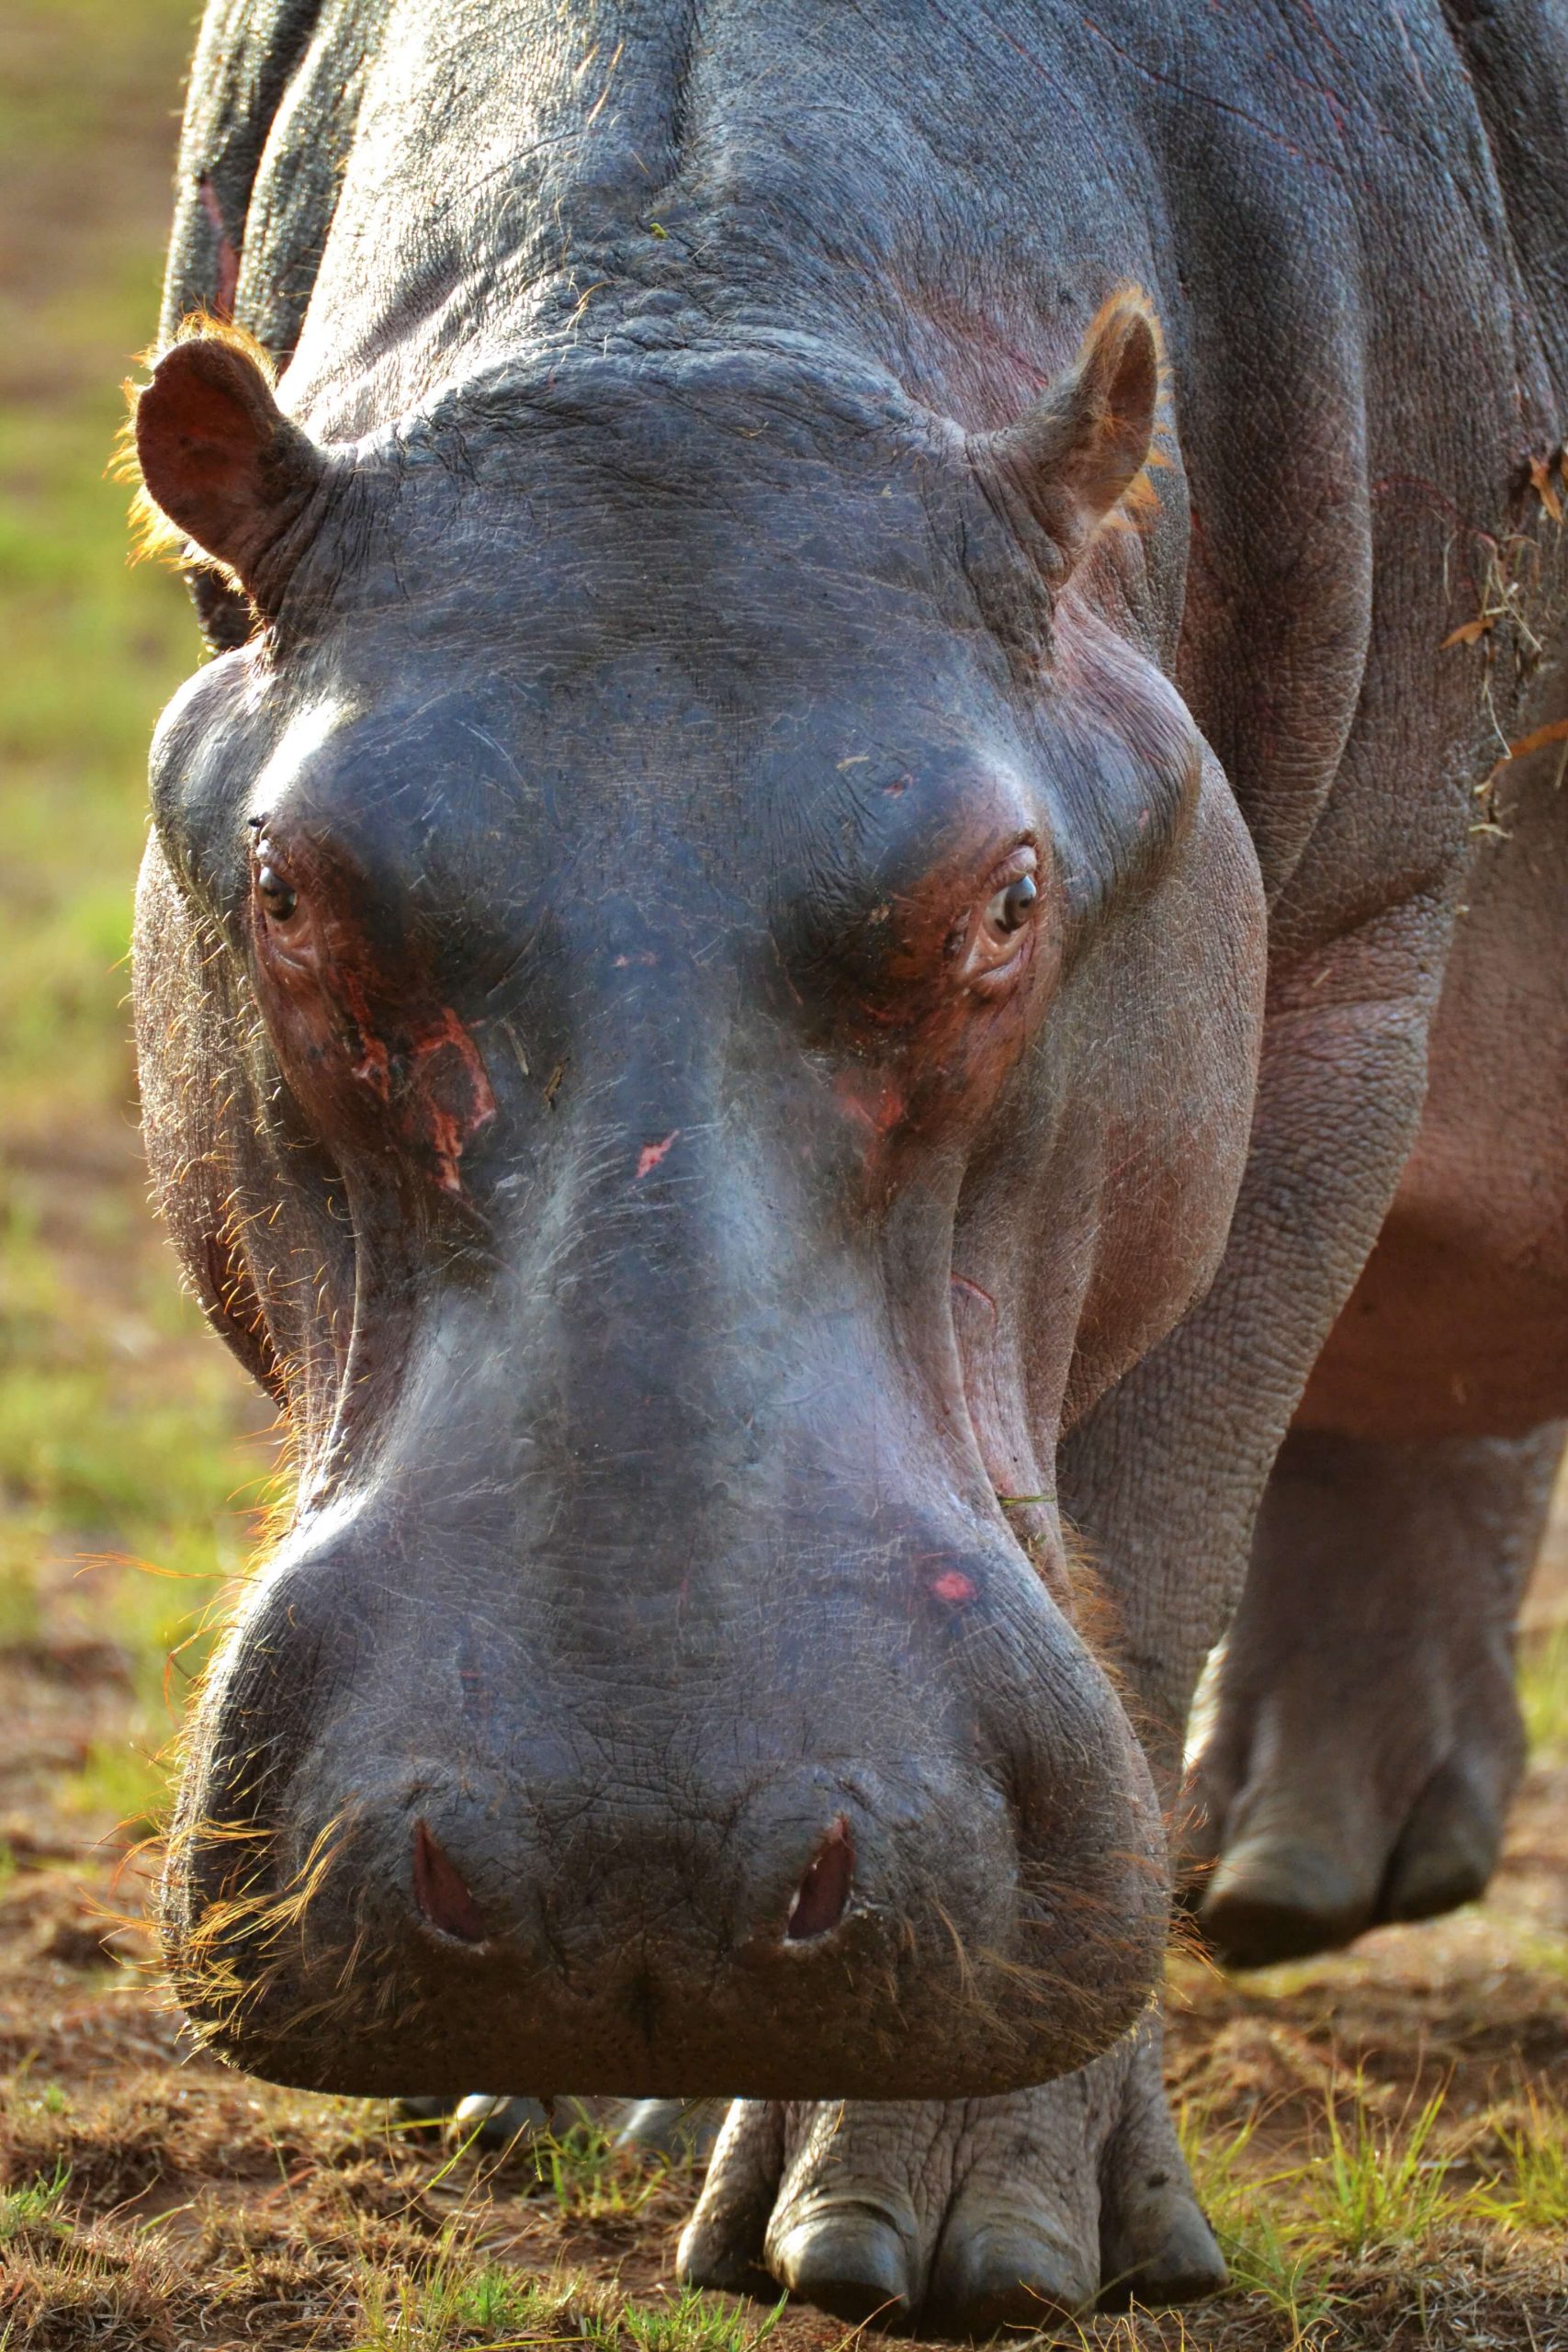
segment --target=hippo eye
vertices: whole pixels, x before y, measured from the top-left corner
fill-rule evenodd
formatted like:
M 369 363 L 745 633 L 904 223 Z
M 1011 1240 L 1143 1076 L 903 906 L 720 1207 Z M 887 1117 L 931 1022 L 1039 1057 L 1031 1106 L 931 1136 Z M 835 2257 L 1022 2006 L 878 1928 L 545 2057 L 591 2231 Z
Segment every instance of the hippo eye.
M 1033 874 L 1026 872 L 1019 876 L 995 893 L 987 909 L 985 922 L 992 933 L 999 937 L 1006 937 L 1021 930 L 1028 921 L 1038 898 L 1038 888 Z
M 975 905 L 954 935 L 951 951 L 965 950 L 961 968 L 967 984 L 990 994 L 1010 986 L 1027 967 L 1041 901 L 1037 852 L 1031 843 L 1020 843 L 990 876 L 987 896 Z
M 256 874 L 256 892 L 270 918 L 276 922 L 286 923 L 295 913 L 298 904 L 298 893 L 283 874 L 269 863 L 262 863 Z

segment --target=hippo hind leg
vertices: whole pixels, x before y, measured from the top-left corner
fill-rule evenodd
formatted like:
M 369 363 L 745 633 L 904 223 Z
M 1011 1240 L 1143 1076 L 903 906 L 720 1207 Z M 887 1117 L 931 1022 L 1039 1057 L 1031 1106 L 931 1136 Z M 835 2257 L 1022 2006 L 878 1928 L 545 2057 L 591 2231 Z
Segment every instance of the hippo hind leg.
M 394 2102 L 395 2118 L 405 2125 L 442 2128 L 454 2137 L 485 2149 L 497 2149 L 515 2143 L 524 2147 L 563 2128 L 562 2119 L 538 2100 L 520 2096 L 472 2095 L 459 2098 L 436 2096 L 408 2096 Z M 574 2112 L 580 2103 L 567 2101 Z
M 1260 1511 L 1245 1596 L 1200 1713 L 1188 1790 L 1191 1820 L 1190 1894 L 1208 1942 L 1231 1965 L 1256 1965 L 1341 1945 L 1375 1924 L 1437 1915 L 1480 1894 L 1494 1867 L 1524 1750 L 1513 1675 L 1514 1622 L 1548 1511 L 1564 1430 L 1556 1423 L 1519 1439 L 1459 1437 L 1396 1442 L 1300 1430 L 1287 1439 Z
M 445 2126 L 454 2137 L 487 2150 L 533 2145 L 582 2122 L 612 2135 L 615 2146 L 676 2162 L 690 2158 L 705 2161 L 717 2136 L 725 2103 L 712 2100 L 635 2099 L 606 2098 L 561 2100 L 552 2108 L 523 2095 L 470 2094 L 461 2098 L 409 2097 L 395 2102 L 399 2116 L 405 2123 Z

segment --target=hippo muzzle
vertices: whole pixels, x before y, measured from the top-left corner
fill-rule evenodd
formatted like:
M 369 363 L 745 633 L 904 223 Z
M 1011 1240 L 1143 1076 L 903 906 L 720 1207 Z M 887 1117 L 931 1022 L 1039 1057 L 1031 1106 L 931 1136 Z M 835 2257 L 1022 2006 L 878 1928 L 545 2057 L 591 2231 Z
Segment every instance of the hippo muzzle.
M 165 1893 L 171 1951 L 183 1999 L 220 2052 L 275 2079 L 355 2092 L 452 2091 L 495 2079 L 535 2092 L 906 2097 L 976 2095 L 1051 2077 L 1108 2043 L 1140 2009 L 1157 1964 L 1165 1918 L 1162 1836 L 1145 1776 L 1114 1695 L 1026 1565 L 917 1531 L 853 1563 L 853 1607 L 844 1554 L 793 1585 L 788 1634 L 768 1611 L 739 1604 L 720 1645 L 684 1638 L 679 1586 L 659 1603 L 629 1593 L 566 1652 L 559 1633 L 509 1628 L 480 1590 L 460 1624 L 437 1603 L 395 1598 L 386 1565 L 408 1553 L 368 1511 L 276 1566 L 231 1637 L 204 1706 Z
M 918 1382 L 886 1357 L 849 1294 L 814 1303 L 810 1351 L 773 1327 L 766 1349 L 732 1293 L 727 1336 L 700 1345 L 671 1319 L 675 1294 L 721 1327 L 715 1270 L 684 1262 L 674 1206 L 658 1222 L 662 1279 L 583 1235 L 574 1259 L 608 1317 L 588 1314 L 570 1278 L 520 1350 L 513 1280 L 449 1295 L 408 1341 L 391 1408 L 357 1440 L 364 1465 L 348 1489 L 303 1521 L 254 1585 L 212 1672 L 196 1730 L 165 1889 L 170 1951 L 182 1998 L 221 2052 L 268 2076 L 358 2093 L 460 2090 L 491 2080 L 536 2093 L 971 2096 L 1051 2076 L 1106 2044 L 1137 2014 L 1156 1967 L 1166 1917 L 1162 1834 L 1141 1756 L 1112 1690 L 978 1481 L 964 1489 L 920 1424 Z M 755 1227 L 740 1219 L 750 1293 L 768 1286 Z

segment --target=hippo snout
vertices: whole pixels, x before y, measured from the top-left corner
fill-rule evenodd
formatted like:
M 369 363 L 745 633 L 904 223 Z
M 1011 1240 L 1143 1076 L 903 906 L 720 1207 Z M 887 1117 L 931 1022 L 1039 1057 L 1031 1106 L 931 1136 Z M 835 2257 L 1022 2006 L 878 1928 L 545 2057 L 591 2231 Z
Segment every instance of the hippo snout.
M 767 1887 L 755 1935 L 757 1943 L 817 1944 L 843 1926 L 855 1883 L 855 1843 L 848 1816 L 840 1812 L 820 1834 L 783 1908 L 779 1883 Z M 423 1923 L 435 1933 L 471 1945 L 488 1942 L 494 1928 L 476 1902 L 463 1876 L 422 1816 L 414 1820 L 412 1871 L 413 1905 Z M 769 1870 L 769 1879 L 777 1882 L 778 1872 Z
M 863 1955 L 910 1901 L 911 1843 L 874 1771 L 829 1773 L 811 1768 L 782 1775 L 750 1800 L 697 1799 L 691 1818 L 681 1822 L 672 1792 L 638 1806 L 594 1792 L 602 1824 L 570 1823 L 562 1791 L 558 1832 L 541 1835 L 544 1804 L 538 1790 L 491 1791 L 476 1804 L 474 1786 L 441 1789 L 431 1773 L 417 1774 L 405 1792 L 343 1829 L 358 1857 L 341 1891 L 356 1933 L 367 1921 L 366 1883 L 378 1886 L 379 1928 L 389 1949 L 489 1951 L 504 1946 L 520 1970 L 535 1974 L 558 1964 L 568 1977 L 611 1964 L 606 1949 L 689 1942 L 688 1968 L 702 1968 L 715 1954 L 743 1965 L 804 1959 L 851 1945 Z M 1009 1842 L 993 1797 L 990 1848 L 1007 1864 Z
M 1108 2043 L 1139 2012 L 1158 1963 L 1165 1921 L 1163 1838 L 1140 1758 L 1109 1684 L 1032 1578 L 1005 1595 L 1005 1619 L 925 1644 L 918 1613 L 870 1640 L 829 1601 L 834 1674 L 812 1673 L 810 1627 L 783 1645 L 752 1615 L 739 1648 L 672 1643 L 655 1664 L 684 1683 L 679 1708 L 664 1704 L 644 1652 L 637 1687 L 619 1690 L 513 1636 L 479 1656 L 471 1634 L 390 1594 L 384 1564 L 341 1555 L 282 1565 L 231 1636 L 207 1695 L 165 1882 L 166 1939 L 181 1996 L 213 2046 L 245 2067 L 305 2086 L 372 2094 L 458 2091 L 491 2079 L 536 2095 L 968 2097 L 1051 2077 Z

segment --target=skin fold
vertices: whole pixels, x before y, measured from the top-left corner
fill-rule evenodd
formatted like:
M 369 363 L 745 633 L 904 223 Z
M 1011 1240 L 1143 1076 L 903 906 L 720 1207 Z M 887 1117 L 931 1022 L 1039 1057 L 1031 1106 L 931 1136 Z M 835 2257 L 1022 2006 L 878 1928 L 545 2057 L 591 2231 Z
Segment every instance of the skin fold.
M 1224 2278 L 1164 2108 L 1154 1992 L 1167 1917 L 1167 1820 L 1190 1819 L 1214 1939 L 1244 1958 L 1455 1896 L 1483 1866 L 1513 1769 L 1506 1626 L 1565 1396 L 1495 1333 L 1504 1298 L 1559 1333 L 1561 1124 L 1530 1060 L 1558 1020 L 1547 850 L 1504 850 L 1534 771 L 1506 750 L 1552 723 L 1562 599 L 1563 39 L 1550 10 L 1186 10 L 1130 0 L 1089 20 L 1039 0 L 971 12 L 729 4 L 216 0 L 192 70 L 160 356 L 134 421 L 150 519 L 184 561 L 214 651 L 160 724 L 135 963 L 149 1159 L 185 1272 L 218 1329 L 285 1406 L 301 1469 L 297 1521 L 254 1577 L 197 1711 L 164 1889 L 173 1978 L 212 2047 L 281 2080 L 364 2092 L 637 2095 L 632 2132 L 668 2133 L 671 2101 L 733 2097 L 680 2258 L 685 2275 L 970 2332 L 1126 2298 L 1182 2300 Z M 1502 984 L 1537 1008 L 1506 1066 L 1529 1103 L 1487 1216 L 1455 1204 L 1477 1150 L 1466 1061 L 1521 896 L 1539 945 Z M 1390 1752 L 1292 1799 L 1372 1586 Z M 1190 1699 L 1247 1586 L 1205 1745 L 1179 1793 Z M 1440 1410 L 1421 1252 L 1452 1272 Z M 1359 1754 L 1381 1728 L 1359 1703 L 1339 1724 Z

